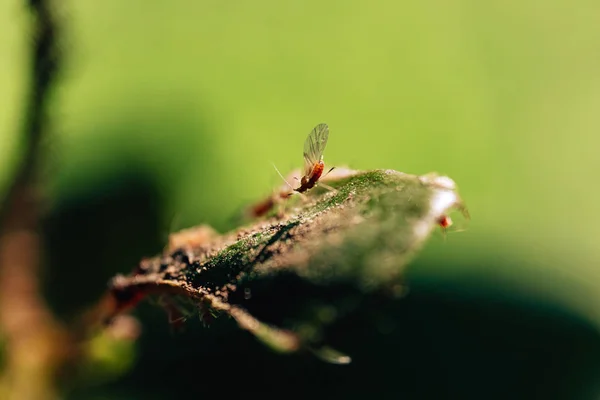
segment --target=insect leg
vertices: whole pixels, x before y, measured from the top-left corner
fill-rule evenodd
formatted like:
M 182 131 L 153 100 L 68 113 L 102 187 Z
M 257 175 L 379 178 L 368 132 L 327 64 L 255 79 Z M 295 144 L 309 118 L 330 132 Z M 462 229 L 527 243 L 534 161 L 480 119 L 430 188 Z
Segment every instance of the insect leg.
M 321 177 L 321 179 L 325 178 L 327 175 L 335 169 L 335 165 L 334 167 L 331 167 L 326 174 Z
M 318 185 L 334 193 L 337 193 L 338 191 L 338 190 L 332 187 L 321 182 L 319 182 Z

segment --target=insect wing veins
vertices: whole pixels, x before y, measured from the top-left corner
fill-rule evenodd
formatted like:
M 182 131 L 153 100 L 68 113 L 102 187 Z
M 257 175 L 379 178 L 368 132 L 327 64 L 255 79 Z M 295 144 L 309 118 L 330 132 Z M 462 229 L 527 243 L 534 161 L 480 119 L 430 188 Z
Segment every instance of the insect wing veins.
M 315 164 L 321 161 L 325 147 L 328 141 L 329 129 L 327 124 L 321 123 L 314 128 L 310 133 L 305 142 L 304 149 L 305 175 L 310 175 Z

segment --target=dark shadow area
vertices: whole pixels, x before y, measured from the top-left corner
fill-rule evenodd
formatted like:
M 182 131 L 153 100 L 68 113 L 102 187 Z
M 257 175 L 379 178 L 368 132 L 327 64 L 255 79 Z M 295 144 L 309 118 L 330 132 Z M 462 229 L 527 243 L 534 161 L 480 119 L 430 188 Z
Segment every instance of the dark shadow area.
M 132 166 L 127 173 L 120 172 L 117 176 L 108 176 L 104 180 L 96 182 L 90 190 L 78 193 L 74 198 L 65 199 L 55 206 L 44 222 L 44 235 L 46 239 L 46 256 L 52 272 L 44 276 L 44 289 L 58 315 L 65 317 L 70 316 L 96 301 L 106 289 L 108 280 L 118 272 L 131 270 L 139 261 L 141 255 L 151 256 L 161 251 L 164 245 L 166 228 L 161 215 L 164 195 L 151 175 Z
M 153 256 L 161 252 L 168 240 L 168 235 L 180 222 L 172 211 L 178 200 L 178 188 L 192 177 L 205 184 L 204 176 L 211 177 L 208 166 L 217 164 L 217 154 L 205 152 L 205 148 L 212 148 L 211 128 L 204 121 L 201 111 L 182 100 L 172 102 L 158 113 L 149 99 L 137 103 L 134 114 L 127 108 L 107 118 L 103 117 L 73 137 L 72 142 L 62 150 L 70 156 L 61 153 L 59 148 L 51 158 L 51 185 L 56 197 L 43 222 L 47 270 L 43 277 L 44 291 L 57 314 L 65 319 L 72 316 L 97 300 L 104 292 L 110 279 L 117 273 L 130 273 L 143 256 Z
M 188 321 L 185 333 L 172 333 L 161 310 L 144 304 L 137 313 L 145 323 L 136 368 L 120 380 L 108 385 L 72 394 L 71 399 L 93 398 L 101 395 L 134 399 L 196 398 L 219 395 L 229 398 L 260 394 L 264 398 L 372 398 L 435 399 L 449 398 L 466 399 L 596 399 L 600 389 L 600 334 L 589 323 L 556 305 L 515 294 L 482 277 L 476 286 L 418 280 L 410 283 L 410 292 L 406 297 L 391 301 L 379 296 L 366 296 L 357 308 L 327 331 L 327 343 L 352 356 L 353 362 L 346 366 L 325 364 L 309 354 L 279 355 L 267 349 L 248 333 L 238 329 L 232 320 L 220 316 L 210 328 L 203 328 L 198 320 Z M 269 297 L 253 303 L 253 312 L 266 318 L 270 312 L 279 313 L 288 307 L 281 302 L 294 302 L 294 282 L 288 281 L 269 292 Z M 427 268 L 415 262 L 414 268 Z

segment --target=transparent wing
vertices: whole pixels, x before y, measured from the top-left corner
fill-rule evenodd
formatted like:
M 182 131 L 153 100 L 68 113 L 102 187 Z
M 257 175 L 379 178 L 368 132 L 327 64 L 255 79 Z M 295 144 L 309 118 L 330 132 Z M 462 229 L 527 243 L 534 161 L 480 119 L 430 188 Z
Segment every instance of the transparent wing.
M 328 139 L 329 131 L 328 124 L 323 123 L 316 126 L 310 133 L 305 142 L 304 149 L 305 175 L 309 175 L 315 163 L 321 160 Z

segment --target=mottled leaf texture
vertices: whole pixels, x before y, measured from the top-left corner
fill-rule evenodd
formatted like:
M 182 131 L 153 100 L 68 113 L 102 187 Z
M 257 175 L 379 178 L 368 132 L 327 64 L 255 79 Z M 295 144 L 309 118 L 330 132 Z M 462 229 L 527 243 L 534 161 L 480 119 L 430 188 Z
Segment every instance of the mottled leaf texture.
M 175 234 L 163 255 L 142 261 L 130 276 L 117 276 L 112 283 L 112 293 L 119 301 L 122 309 L 147 295 L 164 295 L 188 299 L 202 316 L 227 315 L 270 347 L 282 352 L 305 350 L 328 362 L 343 364 L 350 363 L 350 357 L 332 348 L 327 341 L 327 332 L 372 295 L 396 298 L 404 286 L 402 278 L 406 265 L 444 218 L 453 210 L 466 211 L 450 178 L 434 174 L 417 176 L 390 170 L 358 171 L 339 169 L 327 179 L 328 189 L 315 188 L 305 196 L 296 196 L 276 204 L 270 214 L 235 231 L 220 235 L 205 227 L 201 227 Z

